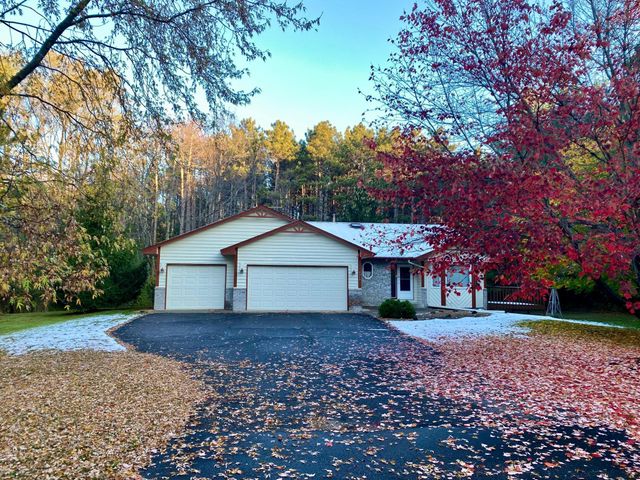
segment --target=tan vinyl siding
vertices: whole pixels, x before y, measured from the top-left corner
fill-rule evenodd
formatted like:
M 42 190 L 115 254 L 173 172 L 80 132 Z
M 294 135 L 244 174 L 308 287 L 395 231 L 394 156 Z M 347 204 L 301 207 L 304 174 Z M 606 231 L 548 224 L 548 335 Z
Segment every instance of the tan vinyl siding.
M 473 292 L 466 287 L 458 286 L 460 287 L 454 287 L 454 291 L 446 289 L 446 307 L 457 309 L 471 308 L 473 303 Z M 427 298 L 428 306 L 435 307 L 442 306 L 441 301 L 441 288 L 439 284 L 440 280 L 439 276 L 435 277 L 431 274 L 425 275 L 425 286 L 427 290 Z M 484 282 L 480 282 L 483 288 L 476 291 L 476 308 L 483 308 Z
M 233 220 L 183 238 L 174 242 L 161 246 L 160 253 L 160 268 L 165 270 L 165 274 L 160 274 L 159 286 L 164 288 L 166 280 L 166 264 L 227 264 L 227 288 L 231 288 L 233 284 L 233 257 L 225 257 L 219 252 L 222 248 L 227 247 L 274 229 L 287 223 L 285 220 L 271 217 L 253 217 L 247 216 Z
M 348 266 L 348 279 L 349 289 L 358 289 L 358 251 L 337 241 L 320 234 L 307 232 L 303 233 L 280 232 L 239 248 L 238 259 L 238 287 L 246 289 L 246 277 L 247 265 L 273 265 L 326 266 Z

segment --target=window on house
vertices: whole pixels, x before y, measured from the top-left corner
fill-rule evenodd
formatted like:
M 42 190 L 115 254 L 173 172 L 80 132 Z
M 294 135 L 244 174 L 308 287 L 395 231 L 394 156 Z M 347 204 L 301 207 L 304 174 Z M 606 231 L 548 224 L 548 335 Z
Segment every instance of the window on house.
M 411 292 L 412 288 L 411 276 L 412 276 L 411 268 L 403 266 L 404 267 L 399 267 L 400 289 L 401 292 Z
M 464 266 L 459 265 L 455 265 L 450 267 L 447 271 L 447 285 L 458 287 L 469 287 L 470 283 L 470 273 L 468 268 Z
M 362 272 L 363 278 L 367 279 L 371 279 L 373 275 L 373 267 L 372 263 L 368 262 L 367 262 L 363 264 L 362 268 Z
M 397 283 L 396 272 L 396 268 L 392 268 L 390 277 L 391 283 L 391 298 L 397 298 Z

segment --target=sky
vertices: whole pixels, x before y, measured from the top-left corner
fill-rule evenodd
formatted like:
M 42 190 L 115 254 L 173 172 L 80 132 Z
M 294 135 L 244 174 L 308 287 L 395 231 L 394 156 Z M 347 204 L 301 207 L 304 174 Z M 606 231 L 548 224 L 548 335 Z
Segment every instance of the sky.
M 231 108 L 238 120 L 248 117 L 254 118 L 260 126 L 266 129 L 277 119 L 283 120 L 292 127 L 298 138 L 303 138 L 306 131 L 320 121 L 329 120 L 341 131 L 361 121 L 366 110 L 373 108 L 357 90 L 371 92 L 370 65 L 383 65 L 392 49 L 387 39 L 395 37 L 402 27 L 398 17 L 413 4 L 410 0 L 304 0 L 309 18 L 322 15 L 317 31 L 295 32 L 272 28 L 258 37 L 257 42 L 261 47 L 270 51 L 272 56 L 265 62 L 257 61 L 249 64 L 250 76 L 235 84 L 246 89 L 257 87 L 263 91 L 254 97 L 250 105 Z M 367 119 L 374 118 L 369 113 Z

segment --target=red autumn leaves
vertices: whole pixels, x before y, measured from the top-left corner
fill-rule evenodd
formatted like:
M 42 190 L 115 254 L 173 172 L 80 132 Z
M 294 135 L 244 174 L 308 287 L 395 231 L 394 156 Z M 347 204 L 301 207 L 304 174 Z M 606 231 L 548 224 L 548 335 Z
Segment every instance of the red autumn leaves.
M 613 11 L 602 14 L 591 0 L 581 0 L 573 11 L 559 1 L 550 6 L 519 0 L 440 0 L 429 6 L 415 8 L 403 18 L 406 28 L 397 38 L 398 52 L 392 56 L 389 68 L 373 75 L 381 101 L 406 127 L 394 150 L 380 154 L 383 176 L 392 187 L 375 191 L 375 195 L 447 225 L 433 239 L 437 252 L 466 251 L 474 265 L 483 270 L 497 269 L 502 283 L 521 283 L 530 292 L 569 282 L 602 287 L 633 312 L 639 309 L 640 245 L 640 59 L 636 49 L 640 39 L 623 33 L 640 26 L 640 3 L 620 1 L 612 4 Z

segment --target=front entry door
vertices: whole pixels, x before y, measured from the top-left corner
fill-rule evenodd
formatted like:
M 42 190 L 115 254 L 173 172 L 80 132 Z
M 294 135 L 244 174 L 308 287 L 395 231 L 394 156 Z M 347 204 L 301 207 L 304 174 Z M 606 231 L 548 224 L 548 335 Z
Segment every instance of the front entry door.
M 405 300 L 413 300 L 413 276 L 411 271 L 411 267 L 407 266 L 398 266 L 397 283 L 397 298 Z

